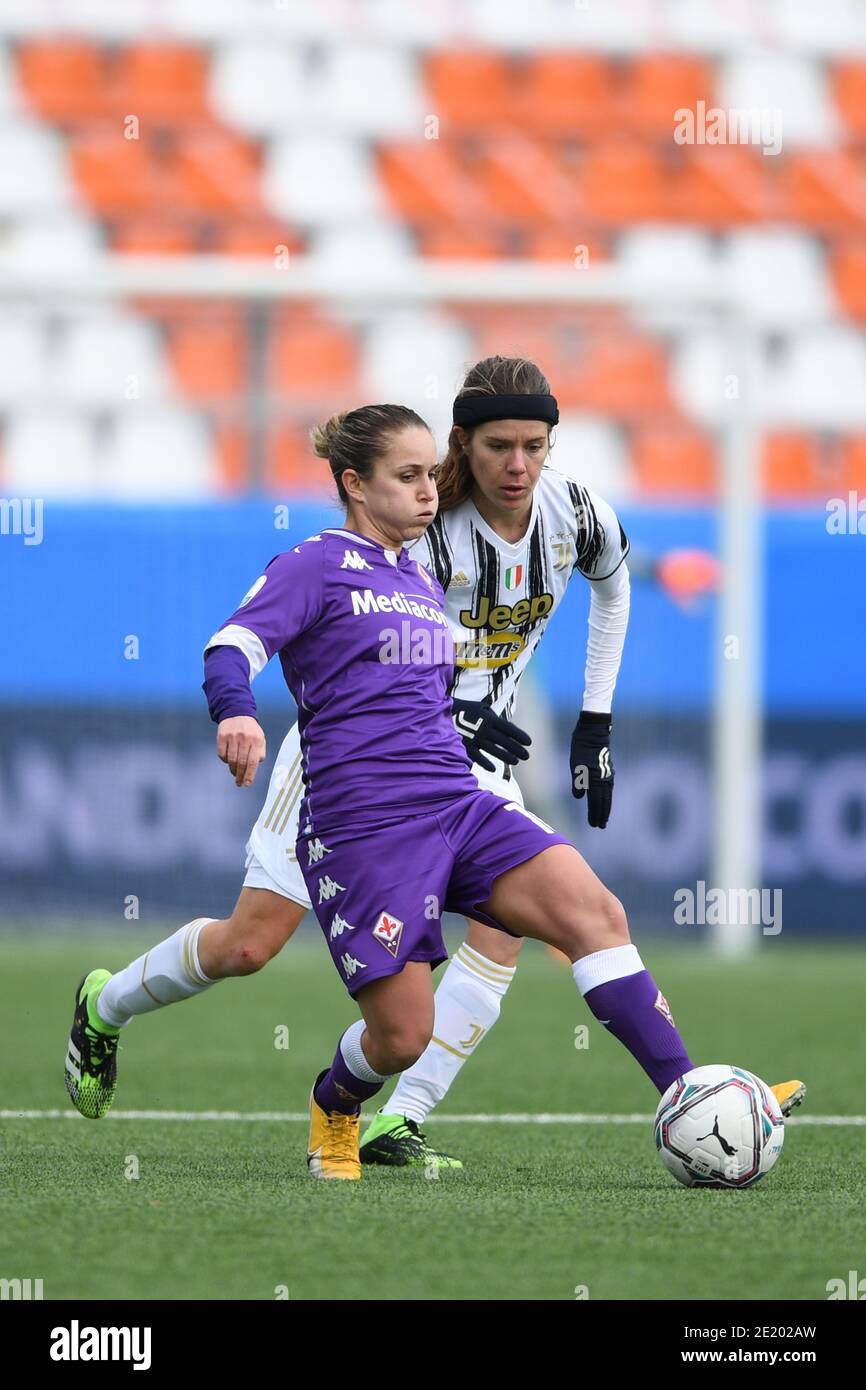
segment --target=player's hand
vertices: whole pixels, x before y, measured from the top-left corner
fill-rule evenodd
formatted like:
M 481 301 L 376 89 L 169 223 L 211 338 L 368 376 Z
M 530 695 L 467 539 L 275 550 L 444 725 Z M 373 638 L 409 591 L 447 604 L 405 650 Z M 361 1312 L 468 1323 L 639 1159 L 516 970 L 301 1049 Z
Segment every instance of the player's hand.
M 217 754 L 228 766 L 238 787 L 250 786 L 254 780 L 258 766 L 266 758 L 266 743 L 263 731 L 257 721 L 250 716 L 237 716 L 222 720 L 217 727 Z
M 473 762 L 492 772 L 498 771 L 490 757 L 513 766 L 519 760 L 527 760 L 529 755 L 526 749 L 531 742 L 530 736 L 516 725 L 498 715 L 488 706 L 479 701 L 469 701 L 453 699 L 453 721 L 456 729 L 463 739 L 468 753 Z
M 610 753 L 611 714 L 583 711 L 572 734 L 570 753 L 572 792 L 576 799 L 581 799 L 587 793 L 589 826 L 599 828 L 606 827 L 611 809 L 614 774 Z

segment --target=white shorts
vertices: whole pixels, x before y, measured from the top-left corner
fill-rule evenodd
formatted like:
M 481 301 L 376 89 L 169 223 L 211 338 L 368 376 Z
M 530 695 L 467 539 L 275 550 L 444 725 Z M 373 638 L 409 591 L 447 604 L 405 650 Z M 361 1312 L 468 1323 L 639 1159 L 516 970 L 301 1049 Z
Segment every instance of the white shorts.
M 243 886 L 267 889 L 310 909 L 311 904 L 295 852 L 300 804 L 304 790 L 301 772 L 301 754 L 298 727 L 296 723 L 287 734 L 277 756 L 268 787 L 266 799 L 246 846 L 246 873 Z M 494 774 L 473 763 L 472 770 L 480 787 L 523 807 L 522 793 L 513 775 L 507 780 L 499 769 Z

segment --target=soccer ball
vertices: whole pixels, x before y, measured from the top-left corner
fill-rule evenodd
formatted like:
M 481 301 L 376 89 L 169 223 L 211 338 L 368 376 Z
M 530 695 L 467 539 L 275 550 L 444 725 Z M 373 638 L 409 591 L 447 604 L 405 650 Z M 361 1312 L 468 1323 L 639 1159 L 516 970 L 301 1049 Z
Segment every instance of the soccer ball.
M 778 1102 L 769 1087 L 755 1075 L 742 1068 L 725 1065 L 695 1067 L 678 1078 L 661 1097 L 655 1117 L 654 1134 L 656 1146 L 666 1167 L 683 1185 L 741 1188 L 755 1184 L 773 1168 L 784 1142 L 784 1121 Z

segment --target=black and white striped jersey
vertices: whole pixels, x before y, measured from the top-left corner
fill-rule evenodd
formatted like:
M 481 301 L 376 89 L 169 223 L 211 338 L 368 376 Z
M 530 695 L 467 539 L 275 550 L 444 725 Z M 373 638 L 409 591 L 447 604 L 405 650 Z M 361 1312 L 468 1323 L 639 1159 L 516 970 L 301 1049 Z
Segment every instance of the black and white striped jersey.
M 519 682 L 575 572 L 593 580 L 606 578 L 620 568 L 630 544 L 612 507 L 600 496 L 545 463 L 533 494 L 531 517 L 525 535 L 513 544 L 504 540 L 485 521 L 470 499 L 438 516 L 412 548 L 412 555 L 428 565 L 446 592 L 446 615 L 456 643 L 456 675 L 452 693 L 457 698 L 484 701 L 505 717 L 510 717 Z

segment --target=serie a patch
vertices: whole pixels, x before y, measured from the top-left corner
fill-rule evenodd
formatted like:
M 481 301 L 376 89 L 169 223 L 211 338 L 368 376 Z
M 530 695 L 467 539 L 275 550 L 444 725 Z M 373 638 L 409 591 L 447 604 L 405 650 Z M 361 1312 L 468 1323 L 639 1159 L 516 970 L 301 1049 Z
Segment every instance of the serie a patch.
M 383 911 L 379 916 L 372 932 L 373 937 L 383 945 L 393 957 L 397 957 L 404 925 L 403 921 Z

